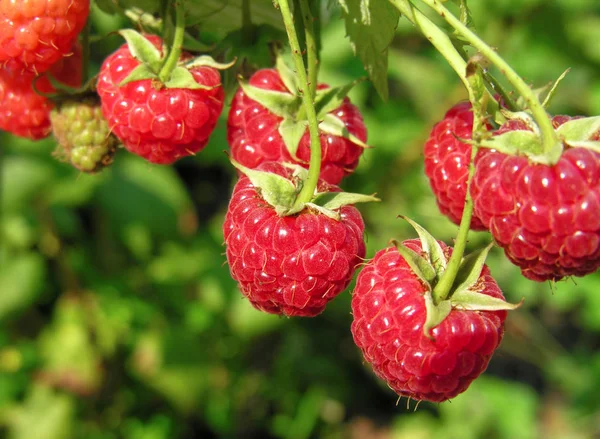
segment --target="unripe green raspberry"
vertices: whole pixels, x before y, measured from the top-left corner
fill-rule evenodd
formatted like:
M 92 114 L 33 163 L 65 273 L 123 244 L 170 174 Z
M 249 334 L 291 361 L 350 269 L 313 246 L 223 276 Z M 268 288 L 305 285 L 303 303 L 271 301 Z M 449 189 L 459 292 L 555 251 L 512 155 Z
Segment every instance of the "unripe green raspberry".
M 60 104 L 52 111 L 50 116 L 53 133 L 58 142 L 58 147 L 54 154 L 59 158 L 70 162 L 74 167 L 83 172 L 92 173 L 97 172 L 112 163 L 117 144 L 116 138 L 111 134 L 110 129 L 102 114 L 98 98 L 94 96 L 80 101 L 76 100 L 69 100 Z

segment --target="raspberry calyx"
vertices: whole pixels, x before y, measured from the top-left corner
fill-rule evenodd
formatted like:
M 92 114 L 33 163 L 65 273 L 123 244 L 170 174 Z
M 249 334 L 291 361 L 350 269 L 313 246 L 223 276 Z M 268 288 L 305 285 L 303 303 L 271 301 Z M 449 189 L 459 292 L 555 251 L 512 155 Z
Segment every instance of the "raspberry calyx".
M 440 244 L 427 230 L 408 218 L 404 218 L 418 233 L 422 249 L 419 253 L 401 243 L 394 240 L 392 242 L 411 269 L 425 287 L 424 299 L 427 314 L 423 328 L 424 335 L 430 338 L 432 330 L 444 321 L 453 309 L 477 311 L 490 311 L 513 310 L 519 307 L 522 303 L 514 304 L 509 303 L 504 300 L 482 293 L 482 285 L 477 281 L 481 276 L 487 255 L 493 244 L 472 253 L 462 258 L 457 274 L 452 283 L 449 291 L 441 292 L 435 290 L 445 272 L 450 258 L 451 248 Z
M 512 156 L 525 155 L 531 162 L 551 166 L 557 164 L 566 148 L 582 147 L 600 152 L 600 142 L 598 138 L 600 131 L 600 116 L 581 118 L 574 118 L 559 125 L 553 120 L 554 131 L 559 141 L 551 150 L 545 150 L 542 132 L 531 115 L 525 111 L 513 113 L 506 110 L 500 110 L 507 120 L 498 133 L 487 139 L 483 139 L 479 145 Z
M 132 56 L 141 63 L 127 75 L 118 85 L 122 86 L 135 81 L 150 79 L 160 88 L 177 88 L 194 90 L 199 89 L 211 89 L 212 87 L 198 83 L 194 78 L 190 70 L 199 67 L 209 67 L 221 70 L 229 68 L 234 64 L 235 60 L 230 63 L 219 63 L 209 56 L 205 55 L 192 58 L 182 57 L 166 76 L 163 71 L 163 67 L 168 60 L 167 50 L 163 47 L 161 51 L 149 40 L 138 32 L 131 29 L 124 29 L 118 32 L 125 39 Z
M 365 202 L 381 201 L 374 196 L 355 193 L 340 192 L 337 186 L 322 182 L 316 187 L 312 199 L 305 203 L 297 203 L 297 198 L 308 176 L 308 170 L 298 165 L 279 164 L 280 166 L 292 170 L 292 179 L 273 172 L 247 168 L 231 158 L 231 163 L 243 174 L 248 177 L 261 196 L 281 217 L 294 215 L 302 211 L 306 208 L 312 209 L 339 221 L 339 209 L 345 206 Z

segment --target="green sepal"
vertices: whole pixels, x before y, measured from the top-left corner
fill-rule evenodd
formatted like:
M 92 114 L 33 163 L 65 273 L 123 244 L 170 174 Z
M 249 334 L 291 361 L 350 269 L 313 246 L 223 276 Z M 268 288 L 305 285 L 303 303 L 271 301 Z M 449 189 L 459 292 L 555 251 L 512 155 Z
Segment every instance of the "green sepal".
M 381 200 L 374 196 L 354 193 L 338 192 L 323 192 L 321 193 L 316 193 L 310 202 L 288 209 L 282 209 L 280 214 L 284 216 L 294 214 L 300 212 L 306 207 L 310 207 L 329 217 L 339 221 L 341 218 L 339 211 L 343 206 L 352 205 L 357 203 L 376 202 Z M 301 173 L 299 177 L 302 181 L 303 177 Z M 296 189 L 299 193 L 299 188 Z
M 308 207 L 312 208 L 325 215 L 337 221 L 341 221 L 341 217 L 340 213 L 311 202 L 307 203 L 305 203 L 305 205 L 300 208 L 296 211 L 300 211 L 304 209 L 304 207 Z M 290 211 L 289 214 L 298 213 L 295 211 Z
M 595 152 L 600 153 L 600 141 L 593 141 L 589 140 L 591 141 L 573 141 L 569 142 L 569 146 L 574 147 L 579 147 L 591 150 Z
M 272 113 L 283 118 L 293 118 L 296 114 L 302 105 L 302 101 L 300 97 L 285 93 L 268 90 L 256 87 L 251 85 L 245 80 L 240 79 L 239 83 L 245 94 L 251 99 L 259 103 L 266 108 Z
M 214 88 L 209 86 L 202 85 L 197 82 L 191 72 L 187 68 L 180 66 L 176 66 L 172 71 L 170 75 L 168 80 L 164 82 L 164 86 L 167 88 L 199 89 L 206 89 L 206 90 Z
M 291 69 L 279 53 L 276 58 L 276 69 L 280 76 L 282 81 L 292 95 L 296 96 L 299 94 L 298 89 L 298 77 L 296 73 Z
M 292 178 L 298 180 L 298 185 L 302 185 L 304 181 L 308 178 L 308 170 L 302 166 L 296 163 L 281 162 L 281 165 L 293 171 Z
M 546 165 L 554 165 L 561 156 L 563 149 L 562 143 L 558 142 L 550 153 L 545 153 L 543 150 L 542 140 L 539 134 L 525 130 L 512 130 L 487 139 L 482 139 L 479 143 L 479 147 L 491 148 L 508 155 L 526 155 L 530 161 Z
M 132 70 L 118 85 L 120 87 L 132 82 L 149 79 L 154 80 L 154 79 L 158 80 L 158 75 L 152 71 L 148 65 L 144 64 L 140 64 Z
M 542 104 L 543 107 L 546 108 L 549 106 L 552 99 L 554 97 L 559 85 L 566 76 L 570 71 L 570 68 L 569 68 L 563 72 L 559 77 L 552 85 Z
M 432 339 L 431 330 L 438 326 L 450 314 L 452 307 L 450 300 L 445 300 L 436 305 L 434 302 L 431 291 L 425 291 L 424 297 L 426 308 L 426 319 L 423 328 L 423 332 L 426 337 Z
M 470 290 L 466 290 L 457 294 L 453 294 L 449 300 L 454 308 L 462 310 L 479 311 L 489 311 L 512 310 L 519 308 L 525 300 L 523 298 L 518 304 L 513 304 L 505 301 L 505 300 Z
M 494 136 L 488 139 L 484 139 L 480 141 L 479 146 L 481 147 L 493 149 L 508 155 L 518 155 L 519 151 L 524 151 L 532 149 L 537 149 L 538 151 L 542 148 L 541 139 L 534 132 L 525 130 L 515 130 L 513 131 L 508 131 L 499 135 Z
M 431 284 L 436 278 L 437 274 L 432 264 L 422 255 L 407 247 L 398 241 L 392 240 L 391 242 L 406 261 L 413 271 L 429 289 L 427 290 L 431 290 Z
M 308 121 L 303 120 L 297 121 L 291 118 L 285 118 L 279 125 L 278 131 L 282 138 L 286 147 L 292 158 L 298 160 L 297 156 L 296 156 L 300 141 L 308 126 Z
M 438 279 L 447 267 L 447 260 L 443 250 L 438 241 L 424 228 L 409 218 L 402 215 L 397 216 L 405 220 L 416 230 L 421 242 L 423 251 L 430 258 L 430 262 L 435 269 Z
M 329 113 L 339 107 L 353 87 L 364 80 L 364 78 L 362 78 L 342 86 L 332 88 L 317 90 L 315 98 L 315 110 L 317 114 L 317 118 L 321 120 Z
M 571 120 L 558 127 L 556 131 L 560 139 L 571 146 L 571 142 L 588 141 L 595 135 L 600 132 L 600 116 L 593 116 L 595 117 L 590 117 Z
M 234 160 L 230 159 L 233 166 L 249 178 L 253 185 L 259 190 L 261 195 L 266 202 L 278 210 L 283 212 L 290 209 L 294 203 L 297 195 L 297 190 L 293 183 L 285 177 L 273 173 L 247 168 Z
M 326 114 L 324 117 L 322 122 L 320 122 L 319 127 L 320 131 L 336 136 L 342 137 L 363 148 L 370 148 L 370 146 L 361 141 L 361 140 L 349 132 L 349 131 L 341 119 L 331 114 Z
M 460 265 L 450 292 L 450 297 L 452 297 L 456 294 L 460 294 L 474 286 L 478 280 L 490 250 L 494 246 L 491 242 L 488 246 L 471 253 L 463 258 Z
M 151 71 L 158 73 L 161 67 L 163 59 L 161 52 L 151 42 L 138 32 L 131 29 L 123 29 L 118 32 L 126 40 L 129 50 L 134 57 L 140 62 L 147 65 Z
M 366 195 L 357 193 L 339 192 L 329 192 L 317 198 L 317 199 L 322 207 L 332 210 L 340 209 L 343 206 L 369 202 L 379 202 L 381 200 L 373 195 Z
M 220 63 L 215 60 L 210 56 L 206 55 L 202 55 L 194 58 L 192 60 L 185 62 L 184 66 L 187 70 L 197 67 L 210 67 L 219 70 L 225 70 L 231 68 L 237 62 L 237 58 L 228 63 Z
M 527 129 L 539 135 L 540 134 L 540 130 L 532 115 L 528 111 L 523 111 L 513 112 L 505 108 L 500 108 L 500 111 L 506 120 L 516 120 L 521 122 L 526 125 Z

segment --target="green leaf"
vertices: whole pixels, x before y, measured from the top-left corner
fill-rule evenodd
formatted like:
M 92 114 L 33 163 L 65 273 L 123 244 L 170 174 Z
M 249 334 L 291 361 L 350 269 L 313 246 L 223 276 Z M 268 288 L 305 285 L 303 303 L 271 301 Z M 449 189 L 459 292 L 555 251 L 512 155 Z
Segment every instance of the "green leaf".
M 346 26 L 347 35 L 354 52 L 361 59 L 370 78 L 380 96 L 386 101 L 388 95 L 388 81 L 387 77 L 388 61 L 388 48 L 394 37 L 399 18 L 399 11 L 387 1 L 377 0 L 338 0 L 341 6 Z
M 249 178 L 254 186 L 260 189 L 261 196 L 272 206 L 286 209 L 291 208 L 294 203 L 297 194 L 296 189 L 293 183 L 285 177 L 269 172 L 260 171 L 247 168 L 231 158 L 231 163 L 241 172 Z
M 397 241 L 392 241 L 402 256 L 417 276 L 425 283 L 429 285 L 436 279 L 436 271 L 431 263 L 421 255 Z
M 320 131 L 336 136 L 342 137 L 361 147 L 365 148 L 369 148 L 369 146 L 352 134 L 349 131 L 342 120 L 332 114 L 328 114 L 324 116 L 322 123 L 320 121 L 319 127 Z
M 315 101 L 315 110 L 319 120 L 323 119 L 326 115 L 340 106 L 352 88 L 357 84 L 363 80 L 361 79 L 339 87 L 317 90 Z
M 588 117 L 579 119 L 571 120 L 558 127 L 556 131 L 560 137 L 568 144 L 579 141 L 589 141 L 592 137 L 600 132 L 600 116 L 595 116 L 593 117 Z
M 147 65 L 152 72 L 158 73 L 161 67 L 162 61 L 162 56 L 160 50 L 155 47 L 151 42 L 138 32 L 131 29 L 123 29 L 118 32 L 127 42 L 131 54 L 140 62 Z
M 158 75 L 151 70 L 146 64 L 140 64 L 131 71 L 118 85 L 121 87 L 129 83 L 141 80 L 152 79 L 158 79 Z
M 16 409 L 14 414 L 8 418 L 10 424 L 8 438 L 13 439 L 62 439 L 72 437 L 73 421 L 76 409 L 74 400 L 72 396 L 54 390 L 49 387 L 33 383 L 22 405 Z
M 239 28 L 242 21 L 242 6 L 243 0 L 204 0 L 200 1 L 185 1 L 186 17 L 186 25 L 189 26 L 196 24 L 201 24 L 203 32 L 209 32 L 224 35 Z M 284 28 L 279 11 L 273 7 L 273 0 L 253 0 L 249 2 L 251 19 L 253 25 L 267 24 L 279 28 Z
M 476 251 L 471 253 L 463 258 L 460 265 L 454 281 L 453 287 L 449 295 L 458 294 L 471 288 L 476 283 L 479 278 L 489 252 L 494 244 L 490 243 L 489 245 Z
M 40 254 L 30 253 L 17 257 L 13 257 L 5 261 L 0 269 L 0 321 L 14 313 L 24 309 L 32 305 L 44 289 L 46 278 L 46 268 L 44 260 Z
M 73 390 L 78 393 L 86 395 L 94 392 L 99 388 L 103 376 L 100 356 L 92 339 L 89 326 L 91 322 L 89 317 L 97 308 L 89 306 L 95 298 L 77 299 L 63 295 L 55 308 L 52 324 L 45 327 L 38 339 L 40 356 L 44 359 L 43 369 L 41 373 L 51 381 L 54 377 L 70 376 L 73 381 Z M 59 351 L 55 348 L 60 345 Z
M 308 121 L 296 121 L 291 118 L 285 118 L 279 126 L 278 130 L 290 155 L 296 160 L 298 160 L 296 156 L 300 141 L 305 132 L 308 125 Z
M 214 87 L 206 86 L 198 83 L 195 79 L 191 72 L 187 68 L 180 66 L 174 68 L 168 80 L 164 82 L 164 86 L 167 88 L 199 89 L 210 89 Z
M 245 80 L 240 80 L 240 85 L 245 93 L 248 97 L 266 107 L 269 111 L 278 116 L 286 118 L 292 118 L 295 116 L 302 104 L 301 98 L 288 93 L 277 92 L 256 87 L 251 85 Z
M 428 231 L 418 224 L 410 219 L 401 215 L 399 217 L 407 221 L 417 232 L 420 238 L 423 251 L 425 253 L 429 256 L 431 264 L 432 264 L 438 276 L 446 269 L 447 263 L 446 257 L 439 243 Z
M 119 9 L 113 0 L 95 0 L 95 4 L 104 12 L 108 14 L 115 14 L 119 12 Z
M 186 218 L 195 219 L 195 215 L 189 193 L 173 167 L 151 165 L 146 161 L 131 154 L 124 154 L 111 166 L 111 178 L 105 180 L 97 189 L 96 200 L 105 217 L 110 221 L 108 226 L 123 234 L 126 225 L 139 224 L 146 228 L 156 237 L 172 237 L 186 233 Z
M 56 172 L 48 163 L 34 157 L 16 156 L 7 156 L 4 160 L 1 169 L 2 172 L 0 188 L 0 211 L 4 213 L 17 211 L 31 205 L 33 200 L 38 197 L 45 195 L 45 191 L 53 187 Z
M 436 306 L 434 303 L 431 291 L 427 291 L 424 295 L 424 297 L 426 308 L 426 319 L 423 328 L 423 332 L 426 337 L 431 338 L 430 332 L 444 320 L 450 313 L 452 309 L 452 306 L 449 300 L 445 300 L 441 302 Z

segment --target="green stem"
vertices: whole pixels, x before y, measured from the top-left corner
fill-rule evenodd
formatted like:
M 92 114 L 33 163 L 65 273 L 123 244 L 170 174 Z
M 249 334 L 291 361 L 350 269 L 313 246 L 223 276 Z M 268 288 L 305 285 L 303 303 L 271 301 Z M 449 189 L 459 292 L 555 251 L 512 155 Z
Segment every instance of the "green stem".
M 81 34 L 82 56 L 82 84 L 86 84 L 89 78 L 89 69 L 90 47 L 90 29 L 91 23 L 89 18 Z
M 292 209 L 297 208 L 311 200 L 317 185 L 320 173 L 321 161 L 321 147 L 317 117 L 313 100 L 311 97 L 307 74 L 305 68 L 301 50 L 294 24 L 294 20 L 290 10 L 288 0 L 279 0 L 279 6 L 288 38 L 299 79 L 300 88 L 299 91 L 301 93 L 304 107 L 308 121 L 310 137 L 310 160 L 308 176 L 298 196 Z
M 464 207 L 458 232 L 455 241 L 452 254 L 449 260 L 446 268 L 439 281 L 432 292 L 434 303 L 437 304 L 450 297 L 450 292 L 455 280 L 466 248 L 467 240 L 473 214 L 473 201 L 470 192 L 471 181 L 475 172 L 475 168 L 474 161 L 478 151 L 477 143 L 476 139 L 481 131 L 481 118 L 475 113 L 473 129 L 473 140 L 469 168 L 467 188 Z
M 493 49 L 452 14 L 448 9 L 443 6 L 439 0 L 421 0 L 434 10 L 460 35 L 464 38 L 475 48 L 493 64 L 495 65 L 525 100 L 533 116 L 541 131 L 543 149 L 545 153 L 551 156 L 551 162 L 555 157 L 559 157 L 562 151 L 562 145 L 552 125 L 551 119 L 537 98 L 534 92 L 506 61 L 499 56 Z
M 180 57 L 185 33 L 185 15 L 182 0 L 175 0 L 173 4 L 175 11 L 175 31 L 172 45 L 165 61 L 159 73 L 159 78 L 162 82 L 166 82 L 169 78 L 174 68 L 176 67 Z
M 505 107 L 514 112 L 519 111 L 518 107 L 514 102 L 512 98 L 494 76 L 488 71 L 484 70 L 482 73 L 483 77 L 495 93 L 499 95 Z M 464 60 L 468 62 L 469 57 L 462 47 L 455 45 L 456 50 L 460 53 Z
M 252 45 L 255 41 L 254 28 L 251 18 L 251 11 L 250 0 L 243 0 L 242 5 L 242 33 L 244 40 L 244 44 L 248 45 Z
M 312 100 L 314 100 L 317 88 L 318 68 L 317 47 L 314 26 L 314 19 L 309 5 L 307 0 L 300 0 L 299 2 L 300 10 L 303 20 L 305 32 L 305 39 L 307 52 L 308 75 L 310 95 Z
M 389 0 L 400 12 L 406 18 L 427 38 L 455 71 L 467 89 L 470 101 L 474 101 L 474 94 L 471 85 L 466 77 L 466 70 L 467 64 L 452 42 L 449 36 L 443 31 L 408 0 Z
M 313 17 L 316 24 L 315 31 L 315 35 L 317 56 L 317 60 L 320 60 L 320 56 L 322 45 L 322 23 L 321 19 L 322 15 L 321 2 L 320 0 L 309 0 L 311 1 L 310 5 Z

